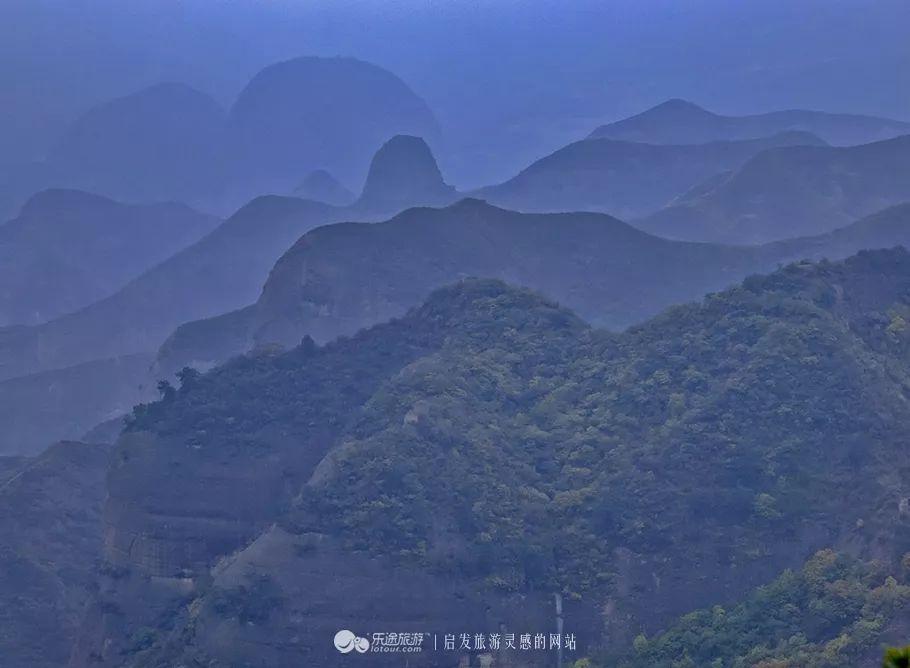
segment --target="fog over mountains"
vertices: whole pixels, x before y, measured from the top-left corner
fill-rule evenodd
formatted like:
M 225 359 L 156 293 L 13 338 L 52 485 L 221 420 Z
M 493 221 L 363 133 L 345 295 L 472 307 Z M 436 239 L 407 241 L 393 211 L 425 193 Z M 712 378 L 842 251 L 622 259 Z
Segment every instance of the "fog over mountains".
M 671 99 L 632 117 L 598 127 L 591 133 L 590 137 L 659 144 L 698 143 L 752 139 L 789 131 L 812 132 L 835 146 L 867 143 L 910 133 L 910 123 L 906 122 L 853 114 L 840 114 L 803 110 L 790 110 L 740 116 L 726 116 L 714 113 L 686 100 Z
M 333 3 L 12 2 L 0 8 L 0 213 L 0 662 L 3 668 L 282 668 L 289 666 L 423 668 L 873 668 L 910 661 L 910 489 L 905 455 L 910 421 L 910 125 L 904 3 L 653 2 Z
M 437 142 L 441 133 L 431 110 L 402 80 L 380 67 L 354 59 L 301 57 L 269 66 L 252 78 L 226 112 L 210 97 L 183 84 L 160 84 L 96 106 L 72 123 L 42 161 L 14 166 L 0 173 L 0 210 L 15 209 L 27 192 L 49 187 L 77 188 L 132 202 L 187 201 L 209 210 L 226 211 L 263 192 L 290 192 L 311 170 L 324 169 L 354 186 L 362 183 L 370 154 L 392 135 L 410 133 Z

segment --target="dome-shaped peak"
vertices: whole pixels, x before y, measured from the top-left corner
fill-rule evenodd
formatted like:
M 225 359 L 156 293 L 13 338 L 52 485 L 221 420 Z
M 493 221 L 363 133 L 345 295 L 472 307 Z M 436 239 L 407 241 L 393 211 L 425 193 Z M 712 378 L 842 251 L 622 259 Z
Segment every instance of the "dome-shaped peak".
M 371 150 L 390 136 L 401 133 L 417 134 L 431 138 L 438 134 L 438 125 L 427 104 L 398 76 L 376 65 L 350 58 L 302 57 L 268 66 L 257 74 L 241 92 L 230 112 L 230 136 L 243 181 L 254 179 L 271 188 L 277 183 L 291 190 L 301 174 L 312 169 L 327 169 L 344 183 L 360 182 Z
M 363 206 L 374 209 L 391 209 L 417 205 L 448 203 L 456 192 L 445 182 L 430 148 L 422 138 L 410 135 L 396 135 L 386 142 L 373 157 L 363 192 L 359 202 Z

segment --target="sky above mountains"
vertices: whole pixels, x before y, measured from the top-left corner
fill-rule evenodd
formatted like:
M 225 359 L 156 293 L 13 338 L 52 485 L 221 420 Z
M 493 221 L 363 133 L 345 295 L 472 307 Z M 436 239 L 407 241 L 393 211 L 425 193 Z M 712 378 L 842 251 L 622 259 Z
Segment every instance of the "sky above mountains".
M 401 76 L 433 108 L 444 130 L 443 169 L 455 184 L 467 188 L 503 178 L 528 161 L 584 135 L 600 123 L 633 113 L 672 96 L 690 99 L 721 113 L 744 113 L 796 107 L 871 114 L 910 119 L 910 83 L 896 82 L 890 73 L 907 70 L 910 54 L 903 32 L 910 23 L 910 5 L 900 0 L 847 0 L 843 2 L 760 0 L 732 3 L 720 0 L 672 1 L 510 0 L 399 0 L 265 1 L 167 0 L 5 0 L 0 11 L 0 91 L 4 98 L 17 100 L 0 111 L 0 164 L 41 157 L 67 124 L 93 104 L 163 81 L 181 81 L 210 94 L 226 106 L 254 72 L 271 63 L 301 55 L 348 55 L 373 62 Z

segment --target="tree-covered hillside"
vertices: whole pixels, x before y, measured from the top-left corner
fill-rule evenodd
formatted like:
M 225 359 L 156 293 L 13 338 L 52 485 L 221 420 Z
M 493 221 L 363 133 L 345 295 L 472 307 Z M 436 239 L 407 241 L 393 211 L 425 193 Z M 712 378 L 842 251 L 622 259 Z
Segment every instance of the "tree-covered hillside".
M 664 633 L 652 639 L 642 635 L 636 638 L 631 656 L 620 661 L 605 659 L 604 665 L 618 665 L 624 668 L 651 668 L 655 666 L 726 668 L 854 668 L 860 665 L 875 665 L 881 640 L 897 626 L 906 628 L 910 591 L 906 581 L 906 565 L 898 572 L 899 581 L 880 564 L 863 562 L 830 549 L 815 554 L 800 570 L 786 572 L 769 584 L 758 589 L 740 603 L 728 608 L 717 606 L 687 614 Z
M 241 358 L 208 375 L 185 374 L 182 389 L 165 388 L 163 401 L 137 409 L 129 433 L 120 441 L 110 479 L 109 558 L 139 573 L 164 576 L 186 569 L 200 574 L 218 557 L 243 546 L 273 521 L 304 543 L 313 535 L 340 546 L 332 561 L 343 573 L 364 557 L 405 565 L 444 582 L 458 581 L 488 603 L 523 596 L 563 594 L 575 624 L 600 630 L 586 638 L 590 646 L 628 647 L 640 632 L 652 634 L 691 608 L 733 602 L 824 548 L 834 547 L 895 564 L 910 547 L 904 451 L 909 436 L 910 253 L 898 250 L 862 253 L 841 263 L 795 264 L 690 305 L 680 306 L 619 336 L 590 328 L 558 305 L 495 281 L 471 280 L 438 291 L 404 318 L 320 348 L 308 341 L 294 351 Z M 277 585 L 276 603 L 255 629 L 241 625 L 231 645 L 266 643 L 288 663 L 313 657 L 282 642 L 297 599 L 279 591 L 314 545 L 271 553 L 268 563 L 249 557 L 251 572 Z M 225 633 L 225 618 L 212 618 L 189 629 L 197 656 L 231 656 L 209 633 Z M 208 612 L 218 591 L 196 590 Z M 331 577 L 319 596 L 333 596 Z M 318 627 L 318 610 L 303 615 Z M 345 609 L 341 589 L 334 608 Z

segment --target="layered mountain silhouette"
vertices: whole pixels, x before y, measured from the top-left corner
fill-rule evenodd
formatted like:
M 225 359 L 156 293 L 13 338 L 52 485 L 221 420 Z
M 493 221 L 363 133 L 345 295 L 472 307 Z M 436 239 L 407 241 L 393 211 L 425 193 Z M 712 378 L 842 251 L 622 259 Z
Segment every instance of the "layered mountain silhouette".
M 813 133 L 831 144 L 848 145 L 872 142 L 910 133 L 910 123 L 868 116 L 801 110 L 790 110 L 742 116 L 726 116 L 713 113 L 685 100 L 671 99 L 632 117 L 599 127 L 591 133 L 590 138 L 605 138 L 637 142 L 672 144 L 703 143 L 722 140 L 739 140 L 763 137 L 786 131 L 801 131 Z
M 430 149 L 423 138 L 409 135 L 396 135 L 383 144 L 373 157 L 362 193 L 356 204 L 357 208 L 369 211 L 390 212 L 413 206 L 431 206 L 451 203 L 456 196 L 454 188 L 446 184 Z
M 94 424 L 123 412 L 132 403 L 146 397 L 156 383 L 148 364 L 143 371 L 134 361 L 156 351 L 179 324 L 221 314 L 254 302 L 274 262 L 309 228 L 344 219 L 374 220 L 397 210 L 409 196 L 422 203 L 451 197 L 454 191 L 444 183 L 427 145 L 415 137 L 398 137 L 391 139 L 374 162 L 368 194 L 350 207 L 336 207 L 315 201 L 273 196 L 256 199 L 198 242 L 154 266 L 106 298 L 37 326 L 0 329 L 0 379 L 17 379 L 3 385 L 12 395 L 23 390 L 11 404 L 10 429 L 0 439 L 0 452 L 34 452 L 44 444 L 63 437 L 79 437 Z M 209 359 L 223 359 L 234 351 L 233 342 L 212 338 Z M 81 393 L 82 383 L 101 386 L 105 391 Z M 231 322 L 231 314 L 214 322 Z M 414 162 L 415 151 L 423 160 Z
M 395 211 L 412 196 L 419 203 L 455 196 L 452 188 L 445 185 L 431 153 L 423 141 L 413 137 L 395 137 L 385 144 L 374 161 L 368 188 L 355 204 L 346 208 L 294 198 L 265 195 L 252 201 L 197 242 L 146 270 L 108 297 L 36 327 L 0 329 L 0 379 L 129 354 L 154 351 L 177 325 L 191 320 L 218 315 L 255 302 L 271 268 L 282 254 L 311 228 L 354 217 L 366 221 Z M 50 193 L 25 212 L 38 208 L 39 202 L 59 197 Z M 169 225 L 180 223 L 180 217 L 172 216 Z M 135 243 L 143 244 L 144 236 L 135 237 Z M 116 209 L 116 203 L 99 200 Z M 122 258 L 114 256 L 109 261 L 122 262 Z
M 67 190 L 50 190 L 34 195 L 16 217 L 0 227 L 0 326 L 42 322 L 76 310 L 111 294 L 136 276 L 207 234 L 220 222 L 216 218 L 198 213 L 180 204 L 127 205 L 84 192 Z
M 849 147 L 796 146 L 772 149 L 759 154 L 725 177 L 715 179 L 685 195 L 661 211 L 636 222 L 642 229 L 670 238 L 738 243 L 757 243 L 796 236 L 826 232 L 886 207 L 910 200 L 910 183 L 904 176 L 910 172 L 910 135 L 884 141 Z
M 802 258 L 841 258 L 864 248 L 885 248 L 910 243 L 910 209 L 898 207 L 831 234 L 756 247 L 737 247 L 669 241 L 643 233 L 604 214 L 523 214 L 495 207 L 477 200 L 467 199 L 444 209 L 411 209 L 382 224 L 333 224 L 305 234 L 277 263 L 255 304 L 211 319 L 182 325 L 166 342 L 159 353 L 159 370 L 170 373 L 187 364 L 204 368 L 255 347 L 271 344 L 294 345 L 306 334 L 321 343 L 405 313 L 435 288 L 467 276 L 495 277 L 538 290 L 574 310 L 593 323 L 615 329 L 627 327 L 672 304 L 692 300 L 755 272 L 769 270 L 784 262 Z
M 354 202 L 356 196 L 327 171 L 320 169 L 310 172 L 293 192 L 293 196 L 326 203 L 336 206 L 345 206 Z
M 208 96 L 183 84 L 167 83 L 153 86 L 98 105 L 76 119 L 53 145 L 46 157 L 33 163 L 14 166 L 0 173 L 0 216 L 5 218 L 13 215 L 35 193 L 48 188 L 79 189 L 131 203 L 151 203 L 165 201 L 182 201 L 196 205 L 210 202 L 222 178 L 220 156 L 226 113 Z
M 707 179 L 736 168 L 761 151 L 773 147 L 796 145 L 825 145 L 818 137 L 805 132 L 784 132 L 766 138 L 684 145 L 659 145 L 609 139 L 590 139 L 573 143 L 534 163 L 506 183 L 481 189 L 475 195 L 493 203 L 516 210 L 546 212 L 583 210 L 604 212 L 623 217 L 638 217 L 653 212 Z
M 819 259 L 823 258 L 836 259 L 844 258 L 862 249 L 881 249 L 899 246 L 910 248 L 910 203 L 904 203 L 883 210 L 863 218 L 849 225 L 821 235 L 797 238 L 766 244 L 763 248 L 772 255 L 782 253 L 790 259 L 805 258 Z
M 303 57 L 269 66 L 254 77 L 240 94 L 230 112 L 228 135 L 236 175 L 233 182 L 255 195 L 264 191 L 286 192 L 298 184 L 293 182 L 307 169 L 325 169 L 347 183 L 362 183 L 371 151 L 395 134 L 411 134 L 433 139 L 439 135 L 438 125 L 428 106 L 398 77 L 384 69 L 356 59 Z
M 90 361 L 155 350 L 174 327 L 187 320 L 231 310 L 255 300 L 275 260 L 302 234 L 313 226 L 332 220 L 337 209 L 321 203 L 271 196 L 255 200 L 197 242 L 143 273 L 112 295 L 74 312 L 37 326 L 0 329 L 0 378 L 10 378 L 47 370 L 63 368 Z
M 78 423 L 60 411 L 66 387 L 78 393 L 79 383 L 60 384 L 50 371 L 61 370 L 70 379 L 79 373 L 78 364 L 85 374 L 94 369 L 110 371 L 109 386 L 129 389 L 128 398 L 141 397 L 160 379 L 188 365 L 204 369 L 257 346 L 294 345 L 306 334 L 321 342 L 405 313 L 436 287 L 467 276 L 492 276 L 535 287 L 601 325 L 619 329 L 644 319 L 671 304 L 693 299 L 748 275 L 800 257 L 842 257 L 859 249 L 910 244 L 910 221 L 906 207 L 898 207 L 831 234 L 750 248 L 738 248 L 670 241 L 653 237 L 603 214 L 519 214 L 470 199 L 443 209 L 413 208 L 384 223 L 329 224 L 351 213 L 347 210 L 291 198 L 267 197 L 254 201 L 205 238 L 147 272 L 104 300 L 39 326 L 0 329 L 1 378 L 30 377 L 21 381 L 36 401 L 17 405 L 17 421 L 29 435 L 29 450 L 60 436 L 81 436 L 81 429 L 117 413 L 128 399 L 95 402 Z M 153 371 L 125 378 L 118 356 L 155 353 L 159 354 Z M 18 427 L 3 440 L 0 451 L 21 452 Z M 55 415 L 80 428 L 80 432 L 64 432 L 48 415 Z M 276 265 L 274 260 L 294 244 Z
M 51 187 L 79 188 L 124 201 L 146 203 L 175 199 L 213 211 L 229 211 L 264 193 L 288 193 L 301 185 L 299 176 L 321 168 L 338 177 L 343 183 L 362 184 L 372 151 L 395 134 L 413 134 L 435 142 L 441 133 L 431 109 L 401 79 L 384 69 L 356 59 L 303 57 L 268 66 L 252 78 L 226 113 L 208 96 L 183 84 L 163 83 L 99 105 L 74 121 L 43 161 L 11 167 L 0 174 L 0 217 L 12 216 L 33 193 Z
M 49 154 L 47 162 L 54 178 L 63 179 L 63 184 L 129 201 L 146 202 L 166 200 L 195 201 L 214 188 L 219 177 L 215 170 L 227 114 L 210 97 L 183 84 L 168 83 L 154 86 L 95 107 L 73 123 Z
M 409 620 L 415 613 L 431 633 L 453 624 L 541 624 L 554 617 L 552 592 L 565 592 L 564 618 L 579 637 L 581 654 L 594 644 L 633 656 L 632 637 L 652 633 L 691 608 L 732 603 L 828 546 L 882 562 L 864 582 L 881 588 L 870 604 L 898 590 L 885 571 L 910 548 L 904 510 L 906 493 L 896 466 L 908 434 L 910 254 L 903 250 L 862 252 L 841 263 L 796 263 L 690 305 L 676 307 L 619 335 L 593 330 L 574 314 L 539 295 L 489 280 L 467 280 L 438 291 L 403 317 L 320 347 L 308 338 L 289 352 L 248 355 L 203 376 L 188 374 L 157 403 L 138 407 L 114 454 L 108 478 L 106 577 L 75 659 L 127 666 L 259 661 L 267 665 L 343 665 L 345 658 L 325 642 L 343 618 Z M 844 652 L 876 649 L 880 630 L 899 622 L 901 605 L 882 605 L 877 621 Z M 828 642 L 844 625 L 809 624 L 803 644 Z M 780 626 L 758 624 L 748 645 L 778 646 Z M 143 646 L 132 651 L 136 629 L 145 629 Z M 831 573 L 843 592 L 847 571 Z M 433 665 L 433 656 L 419 656 L 415 665 Z

